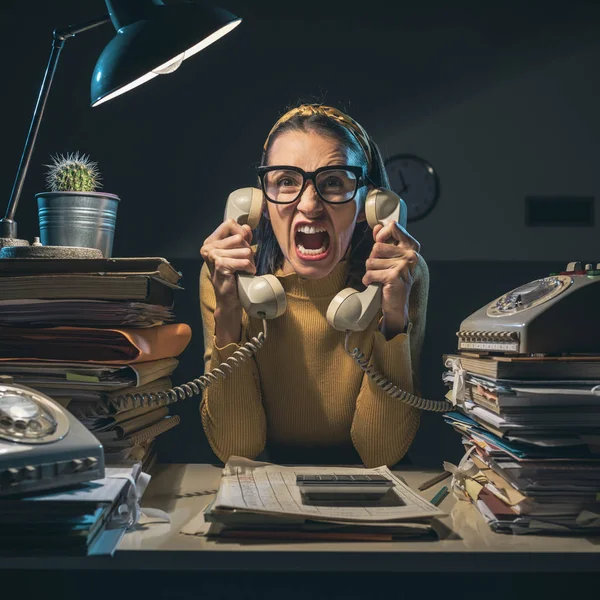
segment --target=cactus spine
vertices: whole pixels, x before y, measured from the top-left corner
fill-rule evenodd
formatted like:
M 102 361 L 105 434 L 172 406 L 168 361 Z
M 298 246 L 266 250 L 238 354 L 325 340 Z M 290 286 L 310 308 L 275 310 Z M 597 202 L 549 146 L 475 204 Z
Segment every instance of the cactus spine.
M 44 165 L 48 167 L 46 179 L 47 185 L 50 191 L 55 192 L 73 191 L 76 192 L 92 192 L 101 187 L 100 180 L 101 177 L 97 168 L 97 163 L 90 160 L 89 156 L 84 154 L 80 155 L 78 152 L 65 155 L 58 155 L 52 158 L 53 163 L 50 165 Z

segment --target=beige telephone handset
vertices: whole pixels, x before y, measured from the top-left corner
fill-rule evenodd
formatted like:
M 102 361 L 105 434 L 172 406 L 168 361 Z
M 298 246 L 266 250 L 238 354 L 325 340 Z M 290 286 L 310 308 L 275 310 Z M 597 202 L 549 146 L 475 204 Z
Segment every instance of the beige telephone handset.
M 370 365 L 364 354 L 357 348 L 351 351 L 348 346 L 351 333 L 364 330 L 371 322 L 381 308 L 382 287 L 379 283 L 369 285 L 364 291 L 360 292 L 349 287 L 339 292 L 330 303 L 326 315 L 328 323 L 337 330 L 346 332 L 345 348 L 361 369 L 387 394 L 419 409 L 439 412 L 443 412 L 454 409 L 452 404 L 444 400 L 427 400 L 397 388 Z M 407 208 L 405 202 L 392 191 L 382 188 L 375 188 L 368 192 L 365 203 L 365 214 L 369 227 L 373 228 L 378 224 L 386 225 L 394 221 L 406 229 L 407 219 Z
M 243 308 L 252 318 L 271 319 L 278 317 L 284 313 L 287 305 L 284 289 L 278 279 L 273 275 L 255 276 L 243 273 L 236 274 L 239 298 Z M 239 225 L 248 224 L 252 230 L 257 227 L 262 214 L 263 204 L 263 198 L 262 191 L 256 188 L 249 187 L 236 190 L 229 195 L 226 205 L 224 219 L 234 219 Z
M 364 291 L 359 292 L 351 288 L 347 288 L 338 293 L 329 305 L 326 316 L 328 323 L 334 328 L 340 331 L 363 331 L 373 319 L 381 307 L 381 298 L 382 290 L 380 284 L 371 284 Z M 399 196 L 387 189 L 375 188 L 368 192 L 365 203 L 365 214 L 369 227 L 373 228 L 378 224 L 386 225 L 392 222 L 397 222 L 405 228 L 407 221 L 407 208 L 405 203 Z
M 222 378 L 254 354 L 265 343 L 267 332 L 266 320 L 278 317 L 284 313 L 287 305 L 285 292 L 279 280 L 273 275 L 256 276 L 236 273 L 239 297 L 243 308 L 250 316 L 262 319 L 263 331 L 246 342 L 225 361 L 213 370 L 190 382 L 159 393 L 129 394 L 121 395 L 114 400 L 115 406 L 119 409 L 144 405 L 165 405 L 201 393 L 208 386 Z M 379 285 L 372 285 L 362 292 L 348 288 L 340 292 L 331 302 L 327 312 L 327 320 L 336 329 L 346 332 L 345 349 L 363 370 L 388 394 L 411 405 L 425 410 L 446 411 L 453 408 L 449 402 L 425 400 L 398 389 L 372 368 L 359 349 L 349 350 L 348 343 L 351 332 L 364 330 L 379 311 L 381 304 L 381 289 Z M 365 206 L 366 218 L 372 228 L 378 223 L 386 224 L 393 220 L 406 226 L 406 205 L 397 195 L 387 189 L 372 189 L 367 195 Z M 233 218 L 240 225 L 247 224 L 255 230 L 262 216 L 263 202 L 262 191 L 256 188 L 248 187 L 236 190 L 229 195 L 225 211 L 225 219 Z
M 215 382 L 226 377 L 231 371 L 253 355 L 265 343 L 267 332 L 266 320 L 276 318 L 285 312 L 287 303 L 284 289 L 278 279 L 273 275 L 255 276 L 243 273 L 236 273 L 238 293 L 243 308 L 250 316 L 262 319 L 263 331 L 243 344 L 225 361 L 209 372 L 185 384 L 158 393 L 124 394 L 111 401 L 118 410 L 146 405 L 165 405 L 198 394 Z M 236 190 L 229 195 L 225 211 L 225 220 L 231 218 L 241 225 L 247 224 L 254 230 L 257 226 L 261 217 L 263 206 L 262 192 L 256 188 L 248 187 Z
M 425 410 L 444 412 L 453 408 L 449 402 L 428 400 L 420 398 L 396 387 L 373 368 L 359 349 L 349 350 L 348 345 L 351 332 L 364 330 L 380 310 L 382 291 L 380 284 L 371 284 L 362 292 L 349 288 L 344 289 L 336 295 L 329 305 L 326 316 L 328 323 L 337 330 L 346 332 L 345 349 L 368 376 L 389 395 L 415 407 Z M 250 316 L 262 318 L 264 331 L 240 348 L 238 357 L 231 360 L 235 364 L 254 353 L 263 345 L 266 338 L 266 319 L 276 318 L 285 312 L 286 305 L 285 293 L 279 281 L 272 275 L 257 277 L 245 274 L 237 274 L 238 284 L 238 293 L 243 307 Z M 378 224 L 386 225 L 391 222 L 397 222 L 406 228 L 407 218 L 407 208 L 405 202 L 391 190 L 376 188 L 368 192 L 365 202 L 365 214 L 369 227 L 373 228 Z M 254 188 L 242 188 L 231 193 L 228 198 L 225 213 L 225 219 L 232 218 L 239 224 L 248 224 L 253 230 L 257 226 L 261 216 L 263 204 L 263 196 L 261 190 Z

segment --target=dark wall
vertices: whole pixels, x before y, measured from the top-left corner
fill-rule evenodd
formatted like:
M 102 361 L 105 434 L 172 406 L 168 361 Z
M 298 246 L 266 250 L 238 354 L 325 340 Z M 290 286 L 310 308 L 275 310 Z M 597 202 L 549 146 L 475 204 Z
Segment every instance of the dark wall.
M 17 215 L 20 235 L 31 240 L 38 231 L 34 194 L 44 190 L 44 167 L 53 153 L 79 151 L 89 153 L 102 170 L 105 191 L 121 196 L 114 256 L 164 256 L 183 272 L 186 291 L 179 296 L 178 315 L 193 326 L 194 341 L 182 357 L 177 382 L 202 372 L 202 343 L 197 301 L 198 248 L 221 219 L 226 197 L 234 188 L 254 184 L 253 169 L 270 126 L 288 105 L 304 100 L 317 100 L 343 107 L 369 130 L 386 155 L 410 151 L 428 157 L 441 175 L 442 193 L 438 207 L 426 218 L 409 226 L 420 242 L 431 269 L 431 291 L 423 373 L 423 393 L 432 397 L 441 394 L 441 353 L 455 349 L 455 333 L 463 317 L 504 291 L 544 274 L 570 259 L 596 260 L 597 228 L 523 228 L 522 201 L 527 193 L 598 195 L 597 161 L 600 155 L 599 76 L 600 3 L 595 0 L 507 0 L 501 3 L 426 1 L 416 3 L 370 0 L 359 12 L 353 3 L 323 0 L 317 4 L 260 0 L 230 0 L 222 5 L 245 19 L 235 31 L 197 55 L 171 75 L 159 77 L 132 92 L 93 109 L 89 105 L 89 83 L 96 58 L 114 33 L 109 25 L 66 41 Z M 0 187 L 8 198 L 49 52 L 52 29 L 89 20 L 106 12 L 102 0 L 79 0 L 12 2 L 0 6 L 0 51 L 3 57 L 2 131 Z M 189 462 L 211 457 L 200 426 L 195 400 L 176 406 L 185 419 L 181 426 L 161 439 L 162 460 Z M 438 465 L 443 458 L 456 458 L 459 447 L 455 435 L 434 415 L 426 415 L 410 456 L 417 462 Z M 477 263 L 477 259 L 511 262 Z
M 520 260 L 530 257 L 562 259 L 562 251 L 594 253 L 596 228 L 560 229 L 561 245 L 556 245 L 554 228 L 523 231 L 523 196 L 528 193 L 598 194 L 594 165 L 600 150 L 600 123 L 596 100 L 600 94 L 600 3 L 595 0 L 507 0 L 503 2 L 395 2 L 372 0 L 357 11 L 355 3 L 325 0 L 316 5 L 274 0 L 226 0 L 224 6 L 245 19 L 233 32 L 195 56 L 170 75 L 161 76 L 123 96 L 93 109 L 89 105 L 89 84 L 96 59 L 114 32 L 109 24 L 66 41 L 17 216 L 21 234 L 30 239 L 38 232 L 33 194 L 44 190 L 44 167 L 51 154 L 78 150 L 89 153 L 102 170 L 105 190 L 121 196 L 114 255 L 162 255 L 173 259 L 197 256 L 199 246 L 221 219 L 225 199 L 232 189 L 254 183 L 253 169 L 268 129 L 285 108 L 301 99 L 320 100 L 344 107 L 370 131 L 386 155 L 412 151 L 429 159 L 440 173 L 443 194 L 438 207 L 427 218 L 411 226 L 429 260 L 484 258 Z M 105 12 L 103 0 L 20 1 L 2 2 L 0 49 L 3 59 L 1 188 L 8 198 L 55 28 L 86 21 Z M 519 228 L 510 244 L 505 243 L 509 228 Z M 457 231 L 468 225 L 473 242 Z

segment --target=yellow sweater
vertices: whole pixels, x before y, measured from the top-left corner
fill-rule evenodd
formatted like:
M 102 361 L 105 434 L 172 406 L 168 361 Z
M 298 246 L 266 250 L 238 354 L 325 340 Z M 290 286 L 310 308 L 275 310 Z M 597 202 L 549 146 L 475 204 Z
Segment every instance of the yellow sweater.
M 291 446 L 321 449 L 326 462 L 327 449 L 352 444 L 367 467 L 395 464 L 404 456 L 418 429 L 419 411 L 385 394 L 359 367 L 344 349 L 344 333 L 330 328 L 325 317 L 327 308 L 334 295 L 346 286 L 348 263 L 342 260 L 328 277 L 320 280 L 306 280 L 295 274 L 275 273 L 287 293 L 287 310 L 281 317 L 268 321 L 267 340 L 254 356 L 205 391 L 201 407 L 202 422 L 209 442 L 216 455 L 225 463 L 231 454 L 254 459 L 269 444 L 280 447 Z M 350 349 L 358 347 L 387 379 L 403 390 L 419 394 L 419 361 L 424 335 L 430 272 L 421 257 L 416 268 L 409 303 L 410 333 L 399 334 L 387 342 L 378 330 L 379 314 L 364 332 L 355 332 L 350 339 Z M 214 335 L 215 294 L 208 270 L 204 264 L 200 277 L 200 300 L 204 334 L 206 371 L 214 369 L 243 344 L 262 330 L 262 322 L 243 314 L 241 345 L 230 344 L 222 348 L 216 347 Z

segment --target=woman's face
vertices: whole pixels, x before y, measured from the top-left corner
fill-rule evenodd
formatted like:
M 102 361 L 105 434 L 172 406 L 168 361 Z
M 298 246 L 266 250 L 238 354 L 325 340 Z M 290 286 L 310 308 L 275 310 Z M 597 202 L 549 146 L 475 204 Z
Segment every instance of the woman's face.
M 307 182 L 300 198 L 291 204 L 278 204 L 267 202 L 268 215 L 284 257 L 283 271 L 287 274 L 292 272 L 309 279 L 319 279 L 327 276 L 344 256 L 348 248 L 357 220 L 364 220 L 363 205 L 366 188 L 360 188 L 353 200 L 344 204 L 334 205 L 322 201 L 315 190 L 313 182 Z M 268 158 L 268 165 L 296 166 L 310 173 L 323 166 L 342 165 L 359 165 L 354 151 L 344 146 L 333 138 L 314 132 L 289 131 L 278 136 L 273 143 Z

